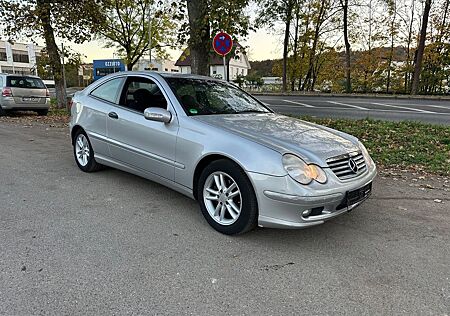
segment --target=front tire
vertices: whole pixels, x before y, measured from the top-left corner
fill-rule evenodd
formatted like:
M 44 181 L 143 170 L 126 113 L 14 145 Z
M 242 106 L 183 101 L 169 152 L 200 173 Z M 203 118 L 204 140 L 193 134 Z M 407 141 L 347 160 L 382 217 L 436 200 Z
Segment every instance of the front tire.
M 198 183 L 198 198 L 201 210 L 208 223 L 216 230 L 224 234 L 230 235 L 241 234 L 249 231 L 257 225 L 258 209 L 256 197 L 252 185 L 245 172 L 236 164 L 230 160 L 222 159 L 213 162 L 204 169 L 201 174 Z
M 96 162 L 94 156 L 94 152 L 91 144 L 86 134 L 83 130 L 78 130 L 75 134 L 73 140 L 74 157 L 77 164 L 80 169 L 85 172 L 94 172 L 101 169 L 102 165 Z

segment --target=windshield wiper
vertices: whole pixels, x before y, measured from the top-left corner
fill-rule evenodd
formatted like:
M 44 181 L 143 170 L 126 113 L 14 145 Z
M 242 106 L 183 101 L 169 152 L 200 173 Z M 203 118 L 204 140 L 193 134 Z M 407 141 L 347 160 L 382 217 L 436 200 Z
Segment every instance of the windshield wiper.
M 269 113 L 268 111 L 256 110 L 244 110 L 242 111 L 236 111 L 235 114 L 250 113 Z

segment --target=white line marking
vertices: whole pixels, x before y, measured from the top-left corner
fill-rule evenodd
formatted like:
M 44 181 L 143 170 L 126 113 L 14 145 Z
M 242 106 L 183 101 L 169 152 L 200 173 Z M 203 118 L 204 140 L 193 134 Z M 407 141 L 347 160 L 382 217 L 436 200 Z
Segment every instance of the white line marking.
M 415 111 L 419 112 L 432 114 L 436 114 L 436 112 L 429 111 L 407 107 L 394 105 L 379 103 L 373 103 L 371 104 L 377 105 L 389 107 L 404 109 L 411 111 Z
M 346 106 L 359 109 L 362 110 L 369 110 L 369 109 L 354 105 L 343 103 L 332 101 L 325 101 L 332 104 L 340 105 L 345 106 Z
M 432 107 L 446 109 L 450 110 L 450 104 L 449 106 L 441 105 L 422 104 L 414 103 L 397 103 L 394 105 L 403 106 L 417 106 Z M 373 104 L 373 101 L 370 102 L 366 101 L 351 101 L 355 103 L 366 104 Z
M 294 101 L 286 100 L 282 100 L 282 101 L 295 104 L 300 105 L 306 107 L 313 108 L 316 107 L 308 104 L 307 104 Z

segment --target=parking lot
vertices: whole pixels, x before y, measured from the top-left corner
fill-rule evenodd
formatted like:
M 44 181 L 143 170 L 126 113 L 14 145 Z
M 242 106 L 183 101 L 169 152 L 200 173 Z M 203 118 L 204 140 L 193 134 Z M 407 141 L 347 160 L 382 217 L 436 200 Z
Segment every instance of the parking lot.
M 159 185 L 132 175 L 110 169 L 91 174 L 82 173 L 74 163 L 67 127 L 0 121 L 0 288 L 0 315 L 53 314 L 57 315 L 150 314 L 192 314 L 196 315 L 241 314 L 375 314 L 448 315 L 450 310 L 450 182 L 448 178 L 418 175 L 407 172 L 381 172 L 374 185 L 374 194 L 363 206 L 323 225 L 303 230 L 258 229 L 242 236 L 232 237 L 219 234 L 206 223 L 195 201 Z

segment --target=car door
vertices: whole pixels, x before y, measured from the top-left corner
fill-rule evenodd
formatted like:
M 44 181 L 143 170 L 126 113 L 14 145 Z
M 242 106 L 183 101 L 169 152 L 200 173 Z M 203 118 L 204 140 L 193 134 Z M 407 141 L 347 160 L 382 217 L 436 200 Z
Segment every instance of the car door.
M 83 105 L 79 120 L 87 133 L 94 150 L 96 156 L 109 156 L 110 154 L 109 148 L 107 142 L 107 133 L 106 128 L 107 118 L 112 106 L 117 105 L 119 101 L 119 97 L 125 77 L 117 77 L 104 82 L 93 89 L 86 98 L 81 102 Z
M 111 157 L 136 169 L 152 173 L 170 180 L 174 180 L 175 152 L 176 140 L 178 129 L 178 120 L 165 94 L 156 82 L 145 76 L 129 76 L 124 84 L 121 95 L 119 105 L 114 107 L 109 114 L 107 122 L 107 132 Z M 147 107 L 160 107 L 169 110 L 174 118 L 168 123 L 145 120 L 143 113 Z

